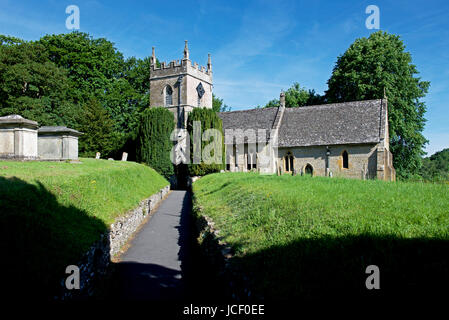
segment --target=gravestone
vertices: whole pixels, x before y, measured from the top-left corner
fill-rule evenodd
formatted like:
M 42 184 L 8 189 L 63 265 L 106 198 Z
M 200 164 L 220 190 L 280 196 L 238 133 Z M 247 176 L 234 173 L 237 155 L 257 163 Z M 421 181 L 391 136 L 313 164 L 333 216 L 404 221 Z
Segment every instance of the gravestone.
M 96 155 L 95 159 L 100 159 L 100 157 L 101 153 L 99 152 L 97 152 Z
M 128 153 L 124 152 L 123 152 L 121 161 L 127 161 Z

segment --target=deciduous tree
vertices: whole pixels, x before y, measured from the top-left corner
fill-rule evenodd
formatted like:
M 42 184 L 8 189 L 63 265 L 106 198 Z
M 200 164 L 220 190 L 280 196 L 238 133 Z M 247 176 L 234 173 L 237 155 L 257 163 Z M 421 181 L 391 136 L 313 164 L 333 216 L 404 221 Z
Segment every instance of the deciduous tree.
M 405 51 L 405 45 L 399 36 L 386 33 L 382 31 L 378 31 L 365 38 L 358 39 L 338 58 L 331 77 L 328 81 L 328 89 L 325 94 L 329 102 L 340 102 L 383 98 L 384 92 L 388 98 L 389 131 L 390 135 L 390 147 L 393 154 L 394 164 L 399 177 L 406 178 L 418 172 L 422 162 L 423 147 L 427 141 L 421 132 L 424 130 L 426 106 L 422 99 L 427 93 L 430 83 L 418 77 L 418 71 L 412 60 L 410 53 Z
M 72 102 L 69 92 L 70 84 L 65 70 L 49 60 L 48 53 L 44 46 L 36 43 L 24 42 L 17 39 L 7 40 L 4 36 L 0 48 L 0 115 L 17 114 L 35 121 L 42 125 L 63 125 L 76 127 L 76 117 L 78 110 Z

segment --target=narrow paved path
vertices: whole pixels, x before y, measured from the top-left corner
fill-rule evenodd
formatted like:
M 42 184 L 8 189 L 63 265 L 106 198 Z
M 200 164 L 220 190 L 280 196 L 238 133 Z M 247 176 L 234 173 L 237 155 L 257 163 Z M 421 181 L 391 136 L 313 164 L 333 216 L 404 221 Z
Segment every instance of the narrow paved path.
M 190 225 L 191 195 L 186 191 L 172 191 L 156 210 L 154 214 L 138 233 L 131 242 L 128 251 L 121 258 L 121 262 L 117 264 L 115 278 L 117 291 L 115 294 L 117 298 L 137 300 L 179 300 L 185 298 L 186 290 L 185 281 L 183 281 L 183 265 L 188 264 L 190 241 Z

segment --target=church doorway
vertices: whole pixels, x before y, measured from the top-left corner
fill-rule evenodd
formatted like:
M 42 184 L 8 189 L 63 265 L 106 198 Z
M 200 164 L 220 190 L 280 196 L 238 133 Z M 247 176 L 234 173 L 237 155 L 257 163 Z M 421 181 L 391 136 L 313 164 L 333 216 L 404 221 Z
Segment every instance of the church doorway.
M 308 163 L 305 167 L 304 171 L 306 175 L 314 176 L 313 175 L 313 167 L 309 164 Z

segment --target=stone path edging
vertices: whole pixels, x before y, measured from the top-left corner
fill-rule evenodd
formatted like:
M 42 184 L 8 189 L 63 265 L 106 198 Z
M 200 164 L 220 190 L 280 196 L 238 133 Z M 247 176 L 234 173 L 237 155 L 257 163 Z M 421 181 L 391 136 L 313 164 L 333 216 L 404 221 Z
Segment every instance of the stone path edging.
M 69 300 L 74 298 L 92 296 L 95 288 L 95 282 L 105 276 L 112 258 L 120 253 L 122 248 L 133 236 L 139 228 L 154 212 L 157 207 L 168 194 L 170 190 L 169 184 L 156 193 L 140 202 L 138 206 L 128 212 L 124 215 L 116 219 L 114 223 L 110 225 L 109 230 L 100 236 L 100 239 L 93 244 L 84 254 L 76 265 L 80 271 L 80 290 L 70 290 L 66 289 L 65 282 L 66 278 L 61 280 L 61 293 L 59 297 L 54 297 L 58 300 Z
M 214 221 L 208 216 L 201 214 L 202 208 L 194 205 L 193 209 L 195 213 L 196 226 L 199 234 L 200 246 L 210 262 L 214 265 L 219 265 L 219 276 L 225 279 L 229 286 L 232 298 L 238 301 L 241 300 L 248 299 L 252 294 L 249 289 L 249 279 L 230 262 L 234 256 L 234 253 L 230 245 L 224 241 L 220 235 L 220 231 L 216 227 Z

